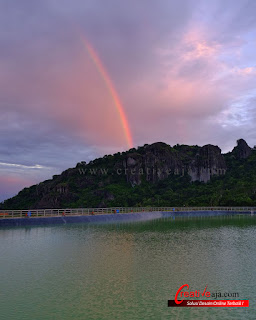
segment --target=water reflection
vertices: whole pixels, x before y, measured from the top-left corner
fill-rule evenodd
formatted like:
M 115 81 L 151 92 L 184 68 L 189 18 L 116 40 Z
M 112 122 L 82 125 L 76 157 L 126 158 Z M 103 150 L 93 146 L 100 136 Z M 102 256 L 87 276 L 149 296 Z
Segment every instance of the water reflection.
M 247 216 L 223 216 L 207 218 L 172 218 L 143 222 L 111 224 L 88 224 L 42 227 L 0 229 L 1 246 L 0 251 L 1 261 L 0 282 L 2 294 L 0 301 L 1 314 L 4 319 L 146 319 L 254 319 L 255 311 L 254 301 L 256 297 L 255 280 L 256 247 L 255 217 Z M 173 298 L 177 289 L 184 283 L 188 283 L 192 289 L 203 289 L 207 285 L 210 292 L 239 292 L 239 299 L 250 299 L 250 309 L 234 308 L 227 310 L 219 308 L 185 309 L 167 308 L 167 300 Z

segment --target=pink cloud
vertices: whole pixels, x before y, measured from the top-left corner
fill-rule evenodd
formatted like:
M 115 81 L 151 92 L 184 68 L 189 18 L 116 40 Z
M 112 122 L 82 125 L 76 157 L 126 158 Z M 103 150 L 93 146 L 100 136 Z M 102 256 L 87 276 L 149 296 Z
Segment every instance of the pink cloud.
M 126 141 L 120 119 L 114 103 L 113 98 L 102 77 L 97 70 L 78 38 L 77 47 L 73 50 L 72 55 L 69 60 L 59 52 L 60 57 L 58 63 L 53 59 L 45 62 L 37 68 L 25 71 L 20 64 L 6 79 L 6 74 L 2 73 L 0 77 L 0 83 L 5 84 L 5 90 L 3 94 L 11 107 L 17 105 L 16 109 L 28 113 L 31 119 L 40 118 L 43 120 L 51 119 L 66 133 L 70 133 L 84 141 L 87 144 L 101 145 L 126 146 Z M 6 83 L 11 83 L 14 85 L 6 87 Z
M 32 180 L 34 179 L 28 179 L 25 177 L 12 174 L 8 175 L 1 175 L 0 178 L 0 201 L 1 201 L 16 194 L 22 189 L 25 187 L 28 187 L 34 184 L 36 182 Z

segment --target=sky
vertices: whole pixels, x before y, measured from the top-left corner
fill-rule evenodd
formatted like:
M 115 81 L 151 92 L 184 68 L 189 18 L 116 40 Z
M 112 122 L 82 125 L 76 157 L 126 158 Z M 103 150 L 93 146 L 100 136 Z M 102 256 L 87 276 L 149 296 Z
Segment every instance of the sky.
M 135 0 L 124 1 L 116 0 L 12 0 L 1 0 L 0 8 L 0 201 L 11 197 L 23 188 L 50 178 L 81 161 L 88 161 L 104 155 L 159 141 L 173 145 L 177 144 L 218 145 L 224 153 L 233 149 L 237 139 L 244 138 L 252 148 L 256 143 L 256 22 L 256 1 L 238 0 L 234 1 L 220 0 L 207 1 Z

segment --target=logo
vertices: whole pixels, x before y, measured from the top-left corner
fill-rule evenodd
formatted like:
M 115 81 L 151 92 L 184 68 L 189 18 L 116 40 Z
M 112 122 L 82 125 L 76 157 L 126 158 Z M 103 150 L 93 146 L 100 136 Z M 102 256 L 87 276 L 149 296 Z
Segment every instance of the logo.
M 203 290 L 197 290 L 189 291 L 190 286 L 187 284 L 183 284 L 177 291 L 175 295 L 175 300 L 168 300 L 168 307 L 249 307 L 249 300 L 209 300 L 202 300 L 200 299 L 210 298 L 235 297 L 239 297 L 239 293 L 235 292 L 236 293 L 224 292 L 226 293 L 218 292 L 212 293 L 207 290 L 207 284 Z M 188 300 L 184 298 L 202 298 L 197 300 Z

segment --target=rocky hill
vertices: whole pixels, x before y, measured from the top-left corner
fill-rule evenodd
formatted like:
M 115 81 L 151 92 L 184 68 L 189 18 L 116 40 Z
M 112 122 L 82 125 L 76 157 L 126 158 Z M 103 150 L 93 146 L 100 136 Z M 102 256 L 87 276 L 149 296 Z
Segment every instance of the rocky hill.
M 129 151 L 105 156 L 89 163 L 83 162 L 78 163 L 76 167 L 66 170 L 60 175 L 56 175 L 51 179 L 20 191 L 18 195 L 2 203 L 0 207 L 6 209 L 89 207 L 122 206 L 193 206 L 256 205 L 256 151 L 248 146 L 244 139 L 239 139 L 233 151 L 222 155 L 220 148 L 209 144 L 202 147 L 197 146 L 179 145 L 172 147 L 162 142 L 131 149 Z

